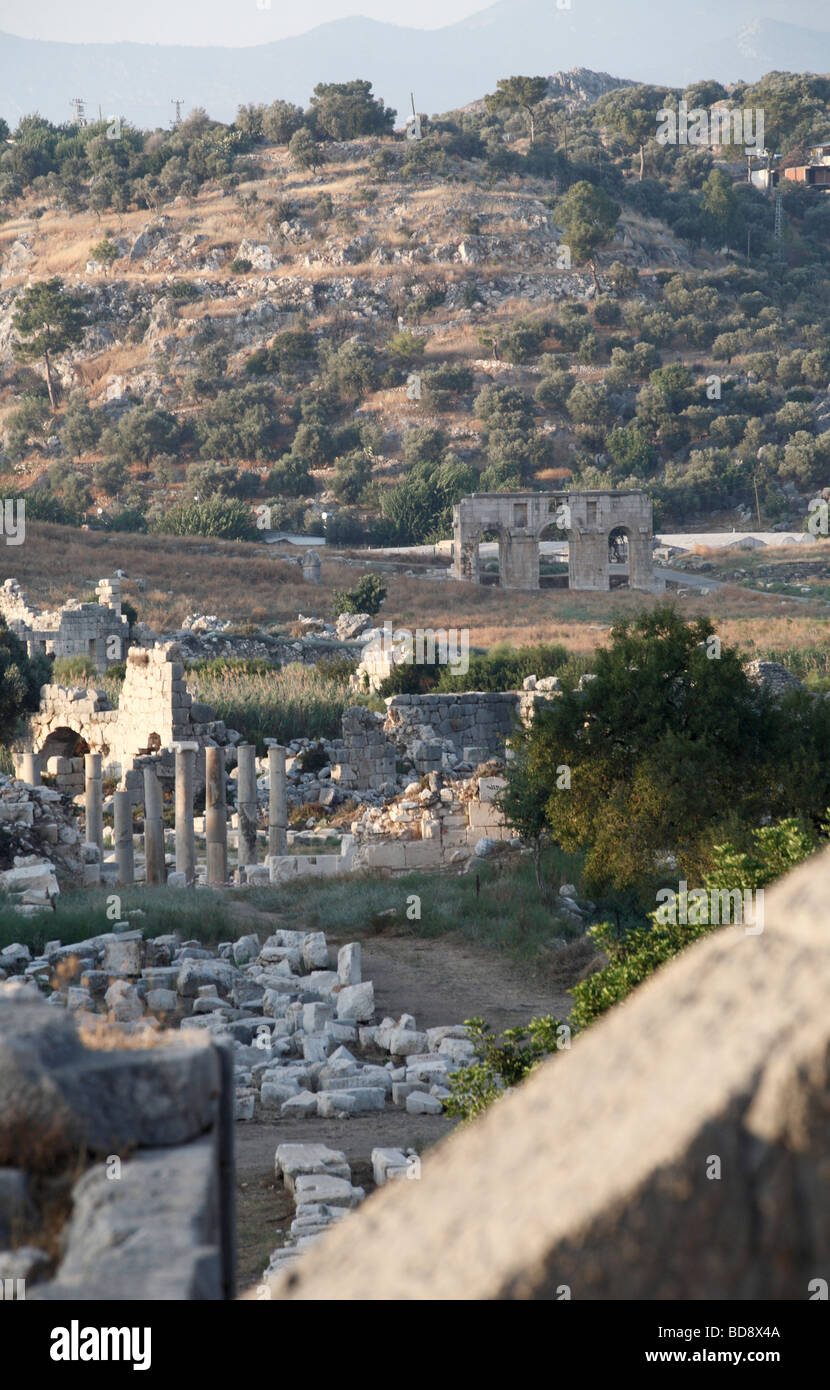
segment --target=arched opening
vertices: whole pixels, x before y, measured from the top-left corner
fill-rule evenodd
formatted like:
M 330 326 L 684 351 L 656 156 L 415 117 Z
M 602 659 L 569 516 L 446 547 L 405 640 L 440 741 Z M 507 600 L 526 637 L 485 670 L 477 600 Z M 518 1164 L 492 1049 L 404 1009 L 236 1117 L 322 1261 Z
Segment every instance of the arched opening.
M 629 535 L 627 528 L 620 526 L 611 530 L 608 537 L 609 587 L 612 589 L 630 586 L 630 558 Z
M 86 740 L 74 730 L 68 727 L 63 727 L 51 731 L 39 750 L 41 764 L 44 768 L 49 758 L 56 757 L 75 758 L 83 756 L 91 751 Z
M 504 554 L 507 538 L 500 527 L 491 527 L 480 532 L 475 544 L 478 559 L 479 584 L 498 587 L 502 585 Z
M 553 520 L 538 533 L 538 569 L 540 589 L 567 589 L 569 585 L 570 532 L 563 526 L 561 520 Z

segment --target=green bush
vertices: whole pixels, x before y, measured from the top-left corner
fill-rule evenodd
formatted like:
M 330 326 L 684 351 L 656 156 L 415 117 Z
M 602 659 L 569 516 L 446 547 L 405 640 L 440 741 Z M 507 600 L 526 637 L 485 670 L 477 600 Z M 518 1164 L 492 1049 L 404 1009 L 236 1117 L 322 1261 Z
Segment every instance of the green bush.
M 625 997 L 663 964 L 702 936 L 719 929 L 720 923 L 698 922 L 665 922 L 658 919 L 659 908 L 648 919 L 621 936 L 609 922 L 589 928 L 589 933 L 610 958 L 607 966 L 578 983 L 572 991 L 576 1002 L 570 1019 L 576 1029 L 585 1028 Z M 726 842 L 713 850 L 713 868 L 703 879 L 706 890 L 756 890 L 766 886 L 814 853 L 818 844 L 817 835 L 792 817 L 751 832 L 746 849 Z
M 388 592 L 377 575 L 369 574 L 363 576 L 356 586 L 350 590 L 336 591 L 333 596 L 333 612 L 335 617 L 343 613 L 367 613 L 372 616 L 377 614 Z
M 5 617 L 0 614 L 0 743 L 6 744 L 11 740 L 22 714 L 38 709 L 39 704 L 40 686 L 50 681 L 51 663 L 41 654 L 29 659 L 26 645 L 8 628 Z
M 190 281 L 180 280 L 174 280 L 165 290 L 166 295 L 171 298 L 178 301 L 187 302 L 194 301 L 200 297 L 200 292 L 197 286 Z
M 468 1122 L 481 1113 L 508 1089 L 518 1084 L 549 1056 L 570 1044 L 570 1029 L 553 1015 L 532 1018 L 528 1025 L 507 1030 L 497 1039 L 492 1033 L 489 1025 L 479 1016 L 465 1021 L 469 1039 L 475 1046 L 477 1061 L 459 1068 L 449 1078 L 450 1097 L 445 1101 L 444 1112 Z
M 250 508 L 239 500 L 222 498 L 217 496 L 204 501 L 184 503 L 174 507 L 155 518 L 152 527 L 154 533 L 186 536 L 197 535 L 230 540 L 257 540 L 259 536 Z

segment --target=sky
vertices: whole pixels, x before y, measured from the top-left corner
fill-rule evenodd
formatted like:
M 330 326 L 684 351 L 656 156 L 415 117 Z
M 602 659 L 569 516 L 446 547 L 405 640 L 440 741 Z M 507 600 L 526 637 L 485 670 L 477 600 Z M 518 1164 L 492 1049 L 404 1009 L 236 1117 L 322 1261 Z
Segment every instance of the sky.
M 428 29 L 452 23 L 488 7 L 491 0 L 306 0 L 300 5 L 283 0 L 67 0 L 0 0 L 0 30 L 26 38 L 79 43 L 129 41 L 146 43 L 233 46 L 264 43 L 305 32 L 319 24 L 358 14 L 392 23 Z

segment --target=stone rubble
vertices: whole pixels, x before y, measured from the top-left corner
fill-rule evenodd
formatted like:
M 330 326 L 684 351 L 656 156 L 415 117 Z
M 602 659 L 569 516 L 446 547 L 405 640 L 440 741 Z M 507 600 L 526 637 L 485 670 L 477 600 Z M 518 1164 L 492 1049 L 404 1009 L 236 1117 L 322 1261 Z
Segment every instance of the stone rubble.
M 220 944 L 215 954 L 195 941 L 181 942 L 176 935 L 144 936 L 139 908 L 108 932 L 74 944 L 50 941 L 38 957 L 24 943 L 14 943 L 0 951 L 0 977 L 10 989 L 32 985 L 47 994 L 50 1005 L 74 1015 L 77 1024 L 94 1027 L 103 1020 L 129 1034 L 149 1029 L 206 1030 L 216 1041 L 233 1043 L 236 1069 L 236 1116 L 237 1120 L 342 1117 L 384 1109 L 387 1103 L 414 1113 L 441 1113 L 453 1071 L 473 1059 L 473 1047 L 462 1024 L 419 1031 L 411 1014 L 375 1022 L 374 985 L 361 977 L 361 947 L 356 941 L 339 947 L 336 970 L 329 968 L 329 949 L 323 932 L 279 929 L 263 943 L 253 934 Z

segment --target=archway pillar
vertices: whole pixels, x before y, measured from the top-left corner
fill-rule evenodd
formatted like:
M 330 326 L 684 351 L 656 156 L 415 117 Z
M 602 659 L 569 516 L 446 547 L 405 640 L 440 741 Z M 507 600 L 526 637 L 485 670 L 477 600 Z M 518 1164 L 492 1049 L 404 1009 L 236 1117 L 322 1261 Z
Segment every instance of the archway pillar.
M 655 583 L 651 532 L 644 529 L 633 529 L 628 532 L 628 552 L 629 588 L 655 591 L 660 587 Z
M 608 535 L 587 531 L 583 531 L 577 528 L 571 533 L 569 549 L 569 585 L 570 589 L 593 590 L 610 590 L 610 573 Z
M 517 589 L 526 590 L 539 588 L 539 544 L 537 538 L 524 532 L 506 531 L 499 536 L 499 565 L 500 587 L 507 589 Z

